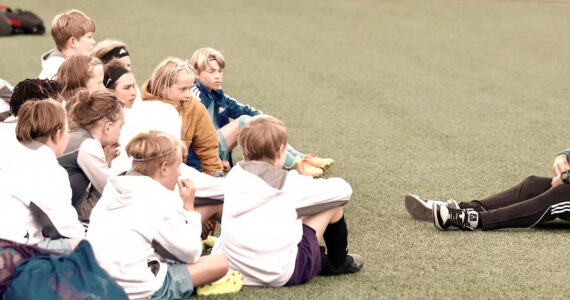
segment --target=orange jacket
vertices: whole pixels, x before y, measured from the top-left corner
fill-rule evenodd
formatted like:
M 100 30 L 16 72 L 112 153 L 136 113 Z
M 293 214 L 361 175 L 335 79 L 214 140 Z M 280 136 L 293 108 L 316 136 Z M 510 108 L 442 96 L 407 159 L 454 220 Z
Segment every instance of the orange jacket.
M 194 152 L 200 161 L 200 164 L 204 172 L 211 175 L 217 171 L 223 172 L 222 162 L 219 156 L 218 147 L 219 142 L 217 133 L 212 121 L 204 105 L 192 98 L 187 101 L 175 101 L 164 99 L 153 95 L 148 92 L 149 79 L 141 86 L 141 96 L 144 101 L 160 101 L 172 105 L 179 112 L 182 121 L 181 138 Z

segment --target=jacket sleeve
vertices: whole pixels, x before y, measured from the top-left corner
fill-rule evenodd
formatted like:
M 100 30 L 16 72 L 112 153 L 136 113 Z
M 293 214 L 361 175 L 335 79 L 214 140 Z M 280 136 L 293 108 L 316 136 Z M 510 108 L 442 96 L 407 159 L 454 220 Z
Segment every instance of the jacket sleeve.
M 71 197 L 72 193 L 69 184 L 68 176 L 66 171 L 62 169 L 60 170 L 55 170 L 46 175 L 42 181 L 44 185 L 43 188 L 34 187 L 41 191 L 41 195 L 35 198 L 30 204 L 30 208 L 36 219 L 45 230 L 51 231 L 56 230 L 59 235 L 68 238 L 85 238 L 85 229 L 78 220 L 78 215 L 75 209 L 71 204 Z M 59 236 L 49 236 L 56 239 Z
M 97 191 L 102 192 L 112 172 L 107 163 L 103 149 L 97 141 L 93 139 L 87 139 L 81 144 L 77 159 L 77 162 L 80 167 Z
M 200 236 L 202 228 L 201 221 L 201 215 L 194 211 L 185 211 L 182 207 L 182 199 L 173 199 L 175 203 L 168 203 L 160 208 L 163 209 L 162 218 L 156 232 L 154 240 L 162 246 L 169 253 L 181 261 L 187 263 L 195 263 L 200 257 L 202 250 L 202 246 Z
M 321 212 L 333 207 L 345 205 L 350 199 L 352 192 L 351 186 L 342 178 L 317 179 L 307 176 L 300 175 L 294 170 L 289 172 L 283 188 L 284 191 L 291 194 L 292 198 L 296 200 L 295 206 L 299 217 L 300 216 L 313 215 Z
M 222 165 L 218 150 L 218 136 L 212 121 L 209 116 L 204 106 L 200 103 L 196 101 L 196 114 L 193 115 L 196 117 L 196 127 L 195 129 L 191 147 L 194 152 L 200 161 L 200 164 L 204 172 L 211 175 L 217 171 L 223 171 Z
M 255 116 L 261 114 L 261 110 L 255 109 L 256 108 L 241 103 L 225 94 L 224 95 L 224 105 L 228 113 L 228 117 L 235 119 L 243 115 Z
M 570 148 L 568 148 L 557 154 L 557 156 L 558 156 L 562 154 L 566 154 L 568 158 L 569 163 L 570 161 Z
M 189 178 L 193 181 L 196 188 L 196 198 L 203 198 L 219 200 L 223 201 L 224 197 L 224 192 L 223 187 L 224 177 L 214 177 L 201 172 L 183 163 L 180 167 L 181 171 L 181 175 L 180 178 Z

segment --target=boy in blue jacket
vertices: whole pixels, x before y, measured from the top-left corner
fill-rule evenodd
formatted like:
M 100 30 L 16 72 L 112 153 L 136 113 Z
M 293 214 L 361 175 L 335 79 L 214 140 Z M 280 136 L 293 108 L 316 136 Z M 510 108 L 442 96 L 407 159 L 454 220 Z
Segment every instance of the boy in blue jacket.
M 230 169 L 231 154 L 231 150 L 237 146 L 237 141 L 240 130 L 252 117 L 261 114 L 261 111 L 250 106 L 241 103 L 225 94 L 221 88 L 225 63 L 225 59 L 219 51 L 211 48 L 202 48 L 195 51 L 190 60 L 190 63 L 195 73 L 196 80 L 191 90 L 194 97 L 196 99 L 205 105 L 218 133 L 220 156 L 226 171 Z M 321 176 L 325 170 L 335 163 L 333 159 L 321 158 L 313 154 L 306 155 L 297 151 L 289 145 L 287 145 L 287 155 L 284 167 L 288 169 L 296 168 L 300 174 L 316 177 Z M 230 118 L 235 120 L 230 122 Z

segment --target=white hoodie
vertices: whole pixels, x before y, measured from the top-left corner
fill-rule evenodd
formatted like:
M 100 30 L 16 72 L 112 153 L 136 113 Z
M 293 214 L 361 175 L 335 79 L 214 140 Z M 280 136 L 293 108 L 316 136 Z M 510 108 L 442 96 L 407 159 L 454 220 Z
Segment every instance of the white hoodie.
M 162 287 L 167 271 L 167 265 L 159 254 L 155 253 L 153 242 L 157 243 L 176 259 L 186 263 L 194 263 L 199 259 L 202 248 L 200 239 L 201 229 L 201 214 L 184 210 L 182 200 L 176 192 L 167 189 L 152 178 L 135 173 L 127 173 L 127 175 L 110 178 L 99 201 L 92 211 L 89 229 L 87 237 L 93 248 L 97 262 L 120 284 L 131 299 L 147 299 Z M 160 268 L 154 274 L 148 262 L 156 262 Z
M 0 237 L 26 244 L 36 244 L 42 240 L 42 226 L 36 220 L 29 205 L 33 202 L 51 222 L 50 226 L 56 229 L 61 236 L 69 238 L 84 238 L 85 232 L 83 226 L 79 223 L 76 211 L 71 204 L 71 190 L 67 173 L 58 163 L 53 150 L 41 143 L 34 141 L 22 144 L 12 141 L 13 135 L 2 137 L 2 141 L 11 141 L 7 143 L 2 143 L 3 153 L 0 157 Z M 2 127 L 11 128 L 11 125 L 3 123 Z
M 58 49 L 52 49 L 45 53 L 41 56 L 42 70 L 40 74 L 38 75 L 38 79 L 52 79 L 57 73 L 60 67 L 66 58 Z
M 158 130 L 169 134 L 180 140 L 181 130 L 181 122 L 179 114 L 173 106 L 159 101 L 143 101 L 139 103 L 135 103 L 131 109 L 125 109 L 125 123 L 122 128 L 119 142 L 121 145 L 120 155 L 113 160 L 111 168 L 114 175 L 122 172 L 130 170 L 132 166 L 132 159 L 127 156 L 125 148 L 132 138 L 141 132 L 151 130 Z M 180 178 L 189 178 L 193 181 L 196 188 L 196 198 L 198 199 L 196 203 L 200 203 L 200 198 L 212 200 L 216 200 L 222 203 L 224 198 L 223 191 L 223 177 L 216 178 L 205 173 L 200 172 L 193 168 L 182 163 L 180 167 L 182 173 Z
M 212 252 L 224 254 L 228 259 L 230 269 L 239 271 L 244 275 L 244 285 L 280 287 L 284 285 L 290 278 L 294 271 L 298 244 L 301 240 L 303 232 L 300 215 L 310 207 L 312 215 L 334 206 L 344 205 L 349 199 L 352 192 L 350 185 L 340 178 L 318 179 L 301 175 L 295 171 L 287 172 L 266 162 L 257 161 L 239 162 L 230 172 L 225 179 L 225 198 L 222 221 L 221 235 Z

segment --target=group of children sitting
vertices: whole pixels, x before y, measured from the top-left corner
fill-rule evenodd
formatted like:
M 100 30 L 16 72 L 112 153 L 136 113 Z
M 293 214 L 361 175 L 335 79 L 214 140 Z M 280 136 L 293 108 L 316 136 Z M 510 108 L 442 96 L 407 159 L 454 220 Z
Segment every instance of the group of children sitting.
M 236 292 L 243 285 L 280 287 L 305 283 L 317 275 L 334 275 L 358 272 L 364 263 L 360 256 L 348 253 L 348 232 L 342 209 L 353 193 L 350 185 L 341 178 L 317 179 L 335 161 L 298 151 L 289 145 L 287 131 L 282 122 L 228 96 L 221 89 L 225 61 L 220 52 L 210 48 L 196 50 L 188 62 L 177 58 L 164 59 L 139 89 L 131 69 L 130 54 L 122 41 L 106 40 L 95 45 L 95 23 L 81 11 L 73 10 L 55 16 L 50 29 L 57 47 L 42 56 L 42 70 L 38 79 L 27 79 L 12 87 L 0 80 L 0 97 L 7 95 L 8 112 L 0 114 L 0 139 L 4 154 L 0 158 L 0 238 L 70 254 L 82 239 L 89 242 L 100 266 L 120 285 L 131 299 L 172 299 L 188 297 L 197 286 L 200 295 Z M 234 165 L 230 152 L 238 146 L 244 160 Z M 204 245 L 212 246 L 211 255 L 202 255 Z M 213 238 L 218 222 L 222 224 L 219 238 Z M 318 246 L 322 238 L 326 246 Z

